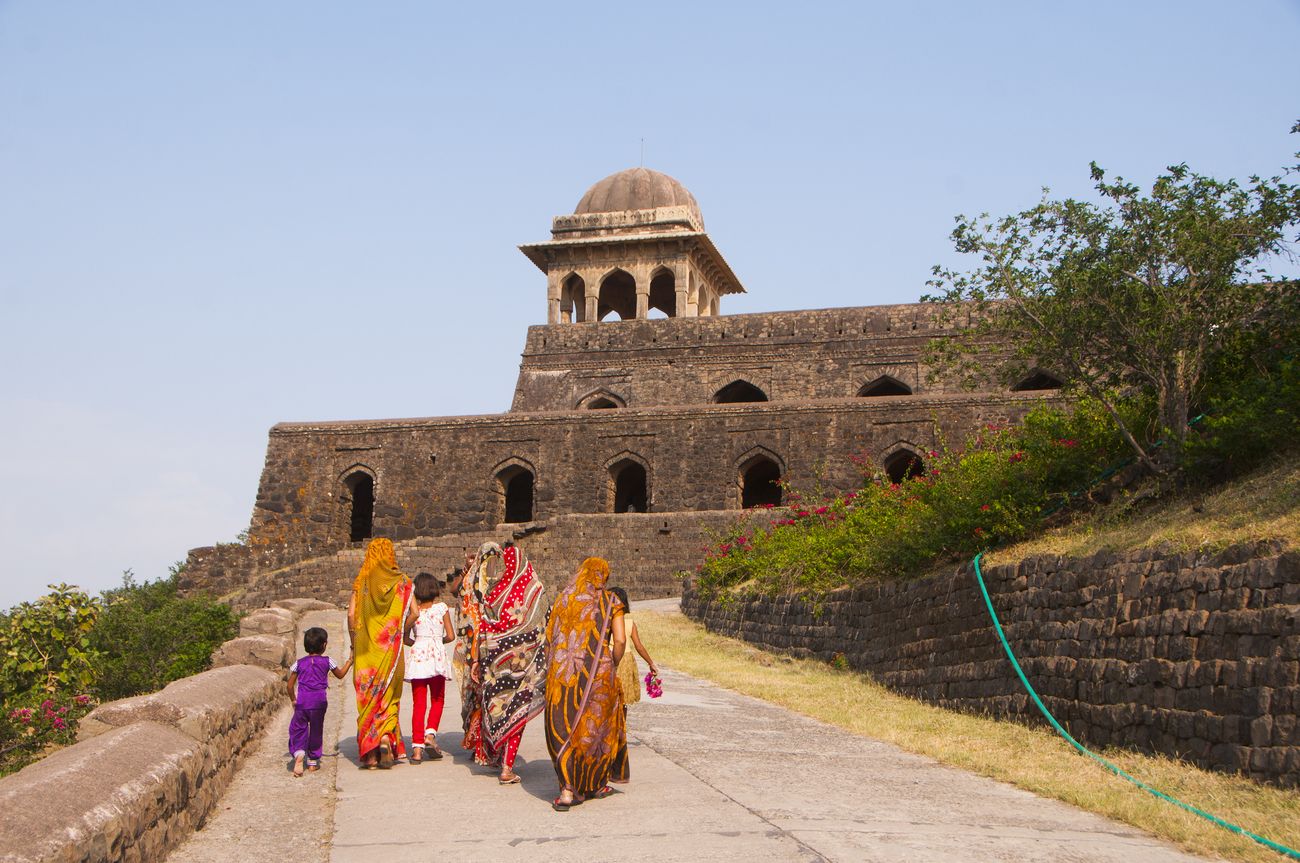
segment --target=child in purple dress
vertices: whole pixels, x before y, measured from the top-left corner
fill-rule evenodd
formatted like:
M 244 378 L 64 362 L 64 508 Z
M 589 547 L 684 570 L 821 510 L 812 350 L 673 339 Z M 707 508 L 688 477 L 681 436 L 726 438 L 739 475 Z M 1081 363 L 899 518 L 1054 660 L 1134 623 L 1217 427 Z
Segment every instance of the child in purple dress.
M 331 673 L 337 678 L 342 679 L 354 662 L 351 656 L 342 668 L 338 667 L 332 658 L 323 655 L 328 643 L 328 633 L 321 627 L 311 627 L 304 632 L 304 648 L 307 654 L 299 659 L 291 666 L 288 681 L 288 695 L 295 703 L 294 713 L 289 726 L 289 749 L 294 758 L 293 776 L 303 776 L 305 758 L 308 771 L 317 771 L 322 753 L 323 724 L 327 706 L 328 677 Z

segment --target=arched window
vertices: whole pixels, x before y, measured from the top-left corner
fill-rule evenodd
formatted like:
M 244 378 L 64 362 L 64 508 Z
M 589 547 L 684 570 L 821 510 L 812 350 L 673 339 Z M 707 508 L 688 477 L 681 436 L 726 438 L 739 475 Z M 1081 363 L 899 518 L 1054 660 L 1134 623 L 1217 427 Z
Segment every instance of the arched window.
M 582 397 L 575 406 L 579 409 L 609 409 L 626 407 L 626 403 L 621 396 L 604 389 L 598 389 Z
M 616 513 L 639 512 L 647 512 L 649 499 L 647 471 L 643 465 L 633 459 L 624 459 L 609 467 L 612 511 Z
M 569 315 L 568 319 L 573 322 L 584 322 L 586 311 L 586 290 L 585 281 L 575 273 L 568 276 L 562 283 L 560 306 L 562 315 Z
M 1050 374 L 1039 370 L 1035 370 L 1011 389 L 1015 391 L 1038 391 L 1060 389 L 1063 385 L 1062 381 Z
M 358 542 L 371 538 L 373 534 L 373 519 L 375 498 L 373 477 L 369 473 L 359 470 L 348 475 L 343 481 L 350 504 L 349 542 Z
M 597 320 L 604 320 L 609 313 L 614 313 L 622 320 L 634 319 L 636 312 L 636 280 L 624 270 L 616 269 L 603 279 L 600 286 L 598 298 Z
M 764 402 L 768 401 L 767 395 L 755 385 L 743 380 L 736 380 L 718 390 L 713 399 L 714 403 L 723 404 L 733 403 Z
M 903 396 L 913 394 L 912 389 L 905 384 L 890 375 L 883 375 L 864 385 L 859 391 L 857 396 L 862 397 Z
M 503 499 L 503 522 L 508 523 L 532 522 L 534 515 L 534 474 L 522 465 L 512 464 L 496 474 L 500 492 Z
M 886 458 L 883 465 L 886 472 L 892 482 L 901 483 L 910 478 L 924 474 L 924 465 L 919 455 L 912 450 L 904 448 L 896 451 Z
M 743 508 L 749 508 L 768 505 L 779 506 L 782 501 L 782 489 L 780 484 L 781 472 L 780 467 L 772 460 L 764 456 L 756 456 L 742 467 L 741 478 L 741 504 Z
M 673 272 L 665 268 L 658 271 L 652 277 L 649 291 L 648 306 L 650 310 L 657 310 L 663 313 L 663 317 L 673 318 L 676 314 L 676 301 L 675 276 Z

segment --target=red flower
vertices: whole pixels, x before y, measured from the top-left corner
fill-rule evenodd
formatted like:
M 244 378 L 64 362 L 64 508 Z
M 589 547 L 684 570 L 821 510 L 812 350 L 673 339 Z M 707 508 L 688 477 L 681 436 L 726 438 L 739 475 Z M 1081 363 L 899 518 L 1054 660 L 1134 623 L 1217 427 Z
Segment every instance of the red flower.
M 985 504 L 980 507 L 981 511 L 988 511 L 991 509 L 990 505 L 986 504 Z
M 819 515 L 825 515 L 828 511 L 828 507 L 824 506 L 817 508 L 814 512 Z
M 1009 461 L 1013 463 L 1023 461 L 1025 454 L 1023 451 L 1017 451 L 1012 453 L 1009 457 Z
M 983 528 L 977 527 L 974 531 L 975 536 L 982 537 L 984 532 Z
M 931 458 L 937 458 L 940 454 L 934 450 L 929 450 L 927 455 Z

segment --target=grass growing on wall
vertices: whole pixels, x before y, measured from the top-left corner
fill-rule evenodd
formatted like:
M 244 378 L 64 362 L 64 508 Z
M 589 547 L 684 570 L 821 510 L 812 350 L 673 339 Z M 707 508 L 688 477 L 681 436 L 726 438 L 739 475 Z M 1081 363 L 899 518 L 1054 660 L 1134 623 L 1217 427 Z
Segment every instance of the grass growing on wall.
M 1238 861 L 1277 861 L 1277 854 L 1157 799 L 1084 760 L 1051 730 L 938 708 L 891 692 L 865 675 L 810 660 L 797 660 L 760 650 L 737 640 L 713 634 L 681 615 L 643 611 L 637 615 L 642 637 L 657 660 L 666 666 L 860 734 L 892 743 L 902 748 L 1146 830 L 1189 851 Z M 1207 771 L 1172 759 L 1107 747 L 1100 754 L 1155 787 L 1289 847 L 1300 847 L 1300 793 L 1258 784 L 1244 778 Z

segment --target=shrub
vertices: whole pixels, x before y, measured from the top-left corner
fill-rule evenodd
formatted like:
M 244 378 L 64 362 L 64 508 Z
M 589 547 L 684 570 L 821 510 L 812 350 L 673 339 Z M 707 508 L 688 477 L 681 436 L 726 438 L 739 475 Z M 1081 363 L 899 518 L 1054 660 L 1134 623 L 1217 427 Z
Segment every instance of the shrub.
M 710 549 L 699 569 L 697 584 L 705 593 L 728 587 L 765 593 L 791 591 L 811 596 L 858 580 L 916 575 L 947 557 L 972 554 L 995 543 L 1024 538 L 1041 523 L 1043 511 L 1058 505 L 1126 452 L 1114 421 L 1099 403 L 1087 400 L 1067 411 L 1046 407 L 1035 408 L 1015 427 L 987 426 L 960 449 L 944 447 L 926 454 L 927 473 L 896 484 L 878 470 L 866 470 L 859 490 L 807 504 L 797 491 L 789 495 L 790 506 L 771 521 L 772 511 L 751 511 Z M 1142 404 L 1124 402 L 1130 423 L 1144 423 Z
M 103 593 L 103 611 L 91 634 L 91 643 L 102 655 L 97 692 L 105 701 L 156 690 L 174 680 L 206 670 L 215 647 L 235 635 L 237 619 L 229 607 L 205 596 L 181 597 L 177 590 L 178 568 L 169 577 L 153 582 L 137 583 L 130 572 L 124 574 L 122 587 Z

